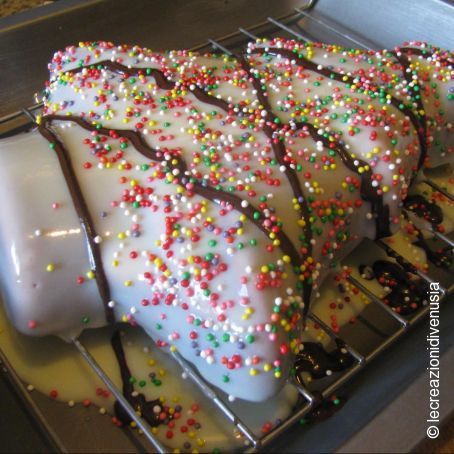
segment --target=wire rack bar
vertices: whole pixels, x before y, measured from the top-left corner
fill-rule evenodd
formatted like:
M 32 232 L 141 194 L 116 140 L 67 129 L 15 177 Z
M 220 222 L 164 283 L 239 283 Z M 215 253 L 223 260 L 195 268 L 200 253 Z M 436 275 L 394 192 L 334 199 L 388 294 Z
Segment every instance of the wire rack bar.
M 288 26 L 281 22 L 271 17 L 268 17 L 267 20 L 274 25 L 287 32 L 299 39 L 303 41 L 311 41 L 311 38 L 306 35 L 303 35 L 303 34 L 292 29 Z
M 290 13 L 276 17 L 275 19 L 282 22 L 291 22 L 297 20 L 300 16 L 295 11 Z M 249 27 L 248 26 L 248 31 L 251 32 L 259 30 L 263 28 L 268 28 L 266 33 L 270 33 L 272 30 L 269 29 L 269 21 L 265 20 Z M 238 38 L 240 32 L 236 31 L 231 33 L 217 38 L 217 41 L 227 41 L 233 38 Z M 309 0 L 301 9 L 306 11 L 311 9 L 314 7 L 318 0 Z M 208 47 L 212 44 L 208 41 L 209 42 L 202 43 L 191 48 L 190 50 L 195 51 Z
M 340 32 L 339 30 L 322 20 L 315 17 L 309 13 L 299 8 L 295 8 L 295 11 L 312 21 L 329 30 L 339 36 L 347 40 L 360 47 L 368 50 L 372 50 L 372 48 L 368 46 L 365 42 L 357 40 L 348 34 Z
M 422 227 L 421 230 L 430 234 L 437 238 L 439 240 L 452 248 L 454 248 L 454 241 L 447 236 L 440 232 L 430 227 Z
M 218 49 L 230 56 L 234 55 L 232 53 L 232 52 L 222 45 L 215 40 L 213 39 L 208 39 L 208 41 L 213 47 Z
M 452 201 L 454 201 L 454 195 L 450 193 L 446 190 L 433 181 L 429 179 L 426 179 L 422 181 L 434 189 L 442 194 Z
M 369 363 L 398 340 L 411 327 L 427 316 L 430 307 L 425 306 L 410 316 L 404 317 L 397 313 L 354 277 L 350 276 L 347 280 L 380 308 L 399 323 L 399 328 L 385 339 L 374 349 L 366 355 L 362 355 L 346 342 L 313 313 L 309 312 L 308 317 L 322 329 L 333 340 L 342 344 L 356 362 L 348 369 L 338 373 L 334 381 L 316 394 L 307 387 L 293 380 L 289 381 L 304 399 L 304 403 L 285 420 L 265 434 L 260 436 L 255 434 L 228 405 L 220 395 L 218 391 L 209 385 L 194 367 L 177 352 L 171 353 L 174 359 L 189 378 L 218 409 L 223 416 L 239 431 L 244 435 L 249 452 L 256 451 L 270 444 L 312 410 L 321 400 L 329 397 L 348 382 Z M 309 13 L 318 0 L 311 0 L 302 8 L 296 8 L 294 12 L 276 18 L 268 17 L 267 20 L 247 28 L 240 28 L 236 31 L 222 37 L 211 39 L 191 49 L 195 51 L 210 47 L 220 50 L 231 56 L 234 45 L 228 43 L 246 38 L 254 40 L 263 35 L 269 36 L 274 30 L 282 30 L 303 41 L 311 40 L 306 34 L 291 28 L 298 25 L 298 21 L 305 18 L 363 48 L 370 49 L 366 43 L 338 30 L 333 26 Z M 73 339 L 73 344 L 84 358 L 106 385 L 158 452 L 166 452 L 166 447 L 161 444 L 151 432 L 149 425 L 139 417 L 126 399 L 78 339 Z M 0 119 L 0 125 L 24 116 L 31 126 L 35 121 L 34 112 L 42 108 L 43 103 L 38 103 Z M 382 241 L 375 242 L 413 273 L 429 283 L 434 282 L 430 277 L 420 271 Z M 424 182 L 453 201 L 454 196 L 427 178 Z M 431 232 L 439 239 L 452 246 L 453 242 L 447 237 L 439 232 Z M 443 289 L 443 302 L 454 289 L 454 285 L 447 289 Z
M 253 40 L 255 40 L 259 38 L 257 35 L 255 35 L 249 31 L 245 29 L 240 27 L 238 30 L 243 34 L 249 38 Z

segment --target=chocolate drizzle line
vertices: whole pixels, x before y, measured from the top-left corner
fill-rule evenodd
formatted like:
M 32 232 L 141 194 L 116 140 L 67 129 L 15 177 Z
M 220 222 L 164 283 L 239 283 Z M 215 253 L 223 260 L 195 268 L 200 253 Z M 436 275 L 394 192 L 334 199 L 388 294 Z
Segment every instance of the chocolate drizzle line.
M 285 174 L 292 188 L 294 194 L 301 208 L 302 214 L 305 221 L 304 232 L 306 244 L 307 257 L 312 255 L 312 233 L 308 206 L 298 177 L 294 170 L 288 165 L 285 159 L 286 152 L 284 144 L 279 140 L 276 144 L 273 138 L 273 128 L 268 124 L 264 124 L 263 131 L 270 141 L 277 161 L 285 167 Z M 168 79 L 163 72 L 155 68 L 128 67 L 116 62 L 104 60 L 91 67 L 104 67 L 130 76 L 144 74 L 153 76 L 156 82 L 160 88 L 169 90 L 176 87 L 175 83 Z M 251 70 L 244 56 L 241 54 L 236 58 L 252 80 L 253 85 L 257 92 L 257 97 L 267 111 L 266 119 L 268 123 L 273 122 L 278 118 L 273 112 L 259 81 L 252 75 Z M 195 87 L 192 91 L 196 98 L 201 101 L 218 107 L 229 113 L 231 109 L 228 103 L 207 93 L 199 87 Z M 302 261 L 293 244 L 281 229 L 277 235 L 284 248 L 281 248 L 291 259 L 293 265 L 298 268 Z M 263 231 L 268 235 L 268 232 L 261 223 L 257 223 L 253 217 L 255 210 L 248 206 L 248 210 L 242 210 L 241 199 L 230 194 L 224 194 L 223 199 L 247 216 L 251 220 Z M 311 295 L 312 285 L 305 280 L 303 286 L 304 315 L 308 312 Z M 197 184 L 196 192 L 205 197 L 216 202 L 217 198 L 213 197 L 213 189 L 208 186 L 203 186 L 203 193 L 199 192 L 201 186 Z M 144 142 L 142 139 L 139 147 L 133 143 L 139 151 L 143 153 Z M 74 73 L 81 71 L 88 67 L 83 66 L 70 71 Z M 180 173 L 188 169 L 185 164 L 183 168 L 179 168 Z
M 111 299 L 110 290 L 104 269 L 99 245 L 93 240 L 96 236 L 94 224 L 73 168 L 70 156 L 65 147 L 53 132 L 47 126 L 53 119 L 48 116 L 43 118 L 38 128 L 39 133 L 44 137 L 55 150 L 62 172 L 64 176 L 81 225 L 84 232 L 88 250 L 91 268 L 95 275 L 96 282 L 104 307 L 106 319 L 109 324 L 113 324 L 115 322 L 113 310 L 107 305 Z
M 88 66 L 83 66 L 73 69 L 67 71 L 75 74 L 81 72 L 85 69 L 95 68 L 98 69 L 102 67 L 109 69 L 114 72 L 118 72 L 128 76 L 137 76 L 141 75 L 148 76 L 152 76 L 155 80 L 160 89 L 171 90 L 177 87 L 176 83 L 167 78 L 164 72 L 156 68 L 146 67 L 129 67 L 110 60 L 104 60 Z M 225 101 L 208 94 L 204 90 L 197 86 L 193 90 L 189 90 L 195 95 L 196 98 L 205 103 L 207 103 L 220 108 L 229 113 L 229 104 Z
M 110 291 L 103 267 L 99 246 L 94 242 L 95 232 L 94 225 L 75 174 L 68 151 L 49 127 L 54 120 L 66 122 L 72 122 L 89 131 L 108 136 L 112 134 L 128 139 L 139 153 L 151 160 L 161 162 L 165 160 L 164 154 L 150 147 L 139 133 L 131 130 L 110 129 L 91 124 L 82 118 L 57 115 L 48 115 L 43 118 L 38 129 L 40 133 L 55 149 L 73 201 L 86 237 L 92 268 L 95 272 L 96 280 L 105 308 L 107 322 L 114 323 L 113 310 L 106 305 L 110 300 Z M 270 125 L 279 119 L 273 112 L 260 82 L 252 73 L 249 65 L 244 56 L 240 55 L 237 60 L 251 79 L 259 100 L 265 108 L 267 124 L 263 125 L 263 131 L 270 140 L 277 162 L 285 167 L 285 174 L 300 205 L 305 224 L 304 230 L 309 256 L 312 248 L 312 234 L 309 218 L 309 209 L 297 173 L 287 164 L 285 145 L 280 141 L 274 141 L 274 128 Z M 306 342 L 302 353 L 297 356 L 296 369 L 298 373 L 305 371 L 310 373 L 315 379 L 326 375 L 328 370 L 337 371 L 350 367 L 353 360 L 349 354 L 344 352 L 341 345 L 334 352 L 328 353 L 318 344 Z M 121 342 L 120 332 L 116 330 L 112 337 L 112 345 L 119 364 L 123 383 L 123 393 L 127 396 L 134 408 L 138 409 L 151 425 L 157 425 L 160 421 L 152 407 L 160 404 L 159 399 L 148 402 L 142 394 L 135 393 L 131 375 Z M 246 216 L 268 237 L 270 233 L 262 223 L 263 215 L 251 205 L 242 206 L 243 199 L 233 194 L 217 190 L 210 186 L 195 181 L 193 191 L 217 204 L 227 203 Z M 85 69 L 104 67 L 128 76 L 137 75 L 152 75 L 160 88 L 168 90 L 177 88 L 177 84 L 167 78 L 161 70 L 154 68 L 127 67 L 119 63 L 106 60 L 87 67 L 81 67 L 67 71 L 74 73 L 80 72 Z M 369 201 L 377 215 L 377 236 L 384 236 L 389 229 L 389 208 L 383 205 L 382 197 L 371 193 L 371 172 L 362 175 L 361 193 L 363 198 Z M 215 106 L 229 113 L 233 109 L 226 101 L 208 94 L 198 86 L 190 90 L 198 100 Z M 276 234 L 280 242 L 281 250 L 290 257 L 294 266 L 300 266 L 301 260 L 299 253 L 292 242 L 282 230 Z M 341 82 L 353 83 L 353 78 L 323 69 L 319 70 L 314 63 L 306 59 L 304 63 L 296 61 L 300 65 Z M 186 163 L 181 156 L 172 156 L 177 163 L 174 168 L 179 170 L 180 183 L 184 184 L 189 174 Z M 337 144 L 335 150 L 347 167 L 353 171 L 357 171 L 352 158 L 341 145 Z M 332 148 L 323 137 L 319 137 L 315 127 L 309 123 L 296 124 L 296 128 L 306 127 L 314 141 L 322 140 L 325 146 Z M 391 97 L 391 103 L 405 112 L 415 126 L 416 121 L 412 111 L 399 107 L 401 102 Z M 309 306 L 311 287 L 306 281 L 303 289 L 306 312 Z M 120 415 L 122 420 L 129 420 L 123 413 L 121 408 L 116 402 L 116 412 Z M 291 59 L 297 59 L 293 52 L 277 49 L 271 49 L 282 54 L 288 52 Z M 364 166 L 368 164 L 360 160 L 360 165 Z M 378 223 L 387 220 L 388 225 Z
M 253 54 L 266 54 L 284 57 L 295 62 L 299 66 L 324 76 L 331 80 L 335 80 L 342 83 L 352 85 L 355 83 L 355 77 L 333 71 L 312 61 L 301 55 L 299 55 L 288 49 L 272 48 L 266 50 L 257 48 L 250 51 Z M 420 146 L 420 155 L 418 163 L 418 171 L 421 167 L 427 154 L 427 149 L 425 132 L 424 127 L 421 123 L 419 118 L 412 109 L 405 106 L 403 104 L 400 100 L 390 94 L 389 97 L 391 104 L 406 115 L 410 120 L 417 133 Z M 402 62 L 404 69 L 404 74 L 405 76 L 408 59 L 406 62 Z
M 400 55 L 396 52 L 391 52 L 401 66 L 402 72 L 404 77 L 407 82 L 407 89 L 415 100 L 418 113 L 415 117 L 418 127 L 414 123 L 419 139 L 421 146 L 421 151 L 418 163 L 418 171 L 424 163 L 427 153 L 427 145 L 426 141 L 427 133 L 427 119 L 425 113 L 421 95 L 420 92 L 416 92 L 409 84 L 414 82 L 411 73 L 407 72 L 410 65 L 410 61 L 407 55 L 403 54 Z
M 331 352 L 327 352 L 320 343 L 312 342 L 303 342 L 303 349 L 296 355 L 295 364 L 295 378 L 300 384 L 304 385 L 303 373 L 308 373 L 314 379 L 320 379 L 325 377 L 332 372 L 338 372 L 347 369 L 353 365 L 354 359 L 346 349 L 341 341 L 337 339 L 337 347 Z
M 55 120 L 66 122 L 72 122 L 91 132 L 96 132 L 102 135 L 109 136 L 113 133 L 119 137 L 125 138 L 129 140 L 138 152 L 150 160 L 160 162 L 165 161 L 164 153 L 157 151 L 148 145 L 140 133 L 132 130 L 111 129 L 94 125 L 79 117 L 56 115 L 48 115 L 43 118 L 43 123 L 48 123 Z M 231 205 L 238 211 L 246 216 L 268 237 L 270 232 L 262 223 L 264 216 L 255 208 L 250 203 L 245 207 L 242 206 L 243 199 L 233 194 L 222 191 L 196 181 L 194 184 L 193 191 L 203 197 L 219 205 L 223 202 Z M 289 256 L 294 266 L 298 266 L 300 260 L 298 252 L 289 238 L 281 229 L 276 235 L 280 242 L 280 247 L 284 254 Z M 182 156 L 172 156 L 177 163 L 174 168 L 178 169 L 181 176 L 181 184 L 185 179 L 185 174 L 188 174 L 187 165 Z M 56 139 L 55 135 L 43 126 L 50 136 Z M 64 148 L 57 150 L 64 154 L 68 154 Z M 69 179 L 68 184 L 72 185 L 73 181 Z M 82 197 L 82 195 L 79 187 L 79 196 Z
M 453 249 L 451 246 L 447 246 L 434 250 L 429 244 L 422 233 L 419 229 L 417 229 L 418 235 L 418 240 L 414 244 L 422 248 L 425 252 L 428 258 L 435 266 L 449 270 L 453 263 Z
M 116 130 L 102 127 L 98 128 L 79 117 L 69 117 L 61 115 L 46 115 L 41 121 L 38 130 L 41 134 L 53 147 L 57 153 L 59 162 L 86 237 L 90 257 L 93 262 L 92 268 L 95 272 L 96 280 L 105 309 L 107 322 L 111 324 L 115 323 L 113 311 L 108 305 L 110 298 L 110 291 L 98 245 L 94 242 L 95 232 L 93 222 L 73 168 L 68 151 L 50 128 L 52 121 L 60 121 L 76 123 L 84 129 L 108 136 L 112 133 L 130 140 L 138 152 L 151 160 L 161 162 L 165 159 L 164 155 L 150 147 L 139 133 L 131 130 Z M 153 409 L 159 404 L 159 400 L 147 401 L 143 395 L 135 393 L 130 373 L 122 346 L 119 332 L 117 329 L 111 340 L 112 344 L 120 369 L 123 385 L 123 393 L 134 408 L 136 408 L 152 426 L 161 423 Z M 262 223 L 263 215 L 259 213 L 259 218 L 255 219 L 254 214 L 259 212 L 249 204 L 246 208 L 241 205 L 242 199 L 235 195 L 214 189 L 196 182 L 194 186 L 194 192 L 218 204 L 225 202 L 233 205 L 236 210 L 244 214 L 268 237 L 269 232 Z M 300 257 L 293 244 L 282 230 L 275 234 L 280 241 L 280 249 L 290 257 L 292 262 L 296 267 L 300 262 Z M 131 419 L 116 401 L 115 408 L 117 416 L 122 422 L 126 423 Z M 176 167 L 183 176 L 187 171 L 187 165 L 181 157 L 174 157 L 177 162 Z
M 296 122 L 294 130 L 307 129 L 314 141 L 320 140 L 326 148 L 333 150 L 338 154 L 345 166 L 359 176 L 361 180 L 360 192 L 362 199 L 371 203 L 372 211 L 375 215 L 376 231 L 376 240 L 391 235 L 390 226 L 389 206 L 384 204 L 383 198 L 383 194 L 378 194 L 376 189 L 372 184 L 372 171 L 368 163 L 358 158 L 353 158 L 347 151 L 345 147 L 338 142 L 331 142 L 322 135 L 318 134 L 317 128 L 313 125 L 307 122 Z M 363 173 L 359 173 L 358 167 L 368 168 Z M 354 163 L 358 161 L 358 166 Z
M 270 141 L 276 159 L 280 165 L 285 167 L 285 174 L 289 182 L 295 197 L 297 200 L 305 223 L 303 231 L 305 238 L 307 252 L 304 257 L 310 257 L 312 253 L 312 233 L 310 219 L 309 209 L 306 198 L 302 189 L 300 181 L 295 171 L 290 167 L 286 161 L 286 152 L 285 145 L 279 139 L 276 143 L 273 139 L 274 132 L 270 124 L 282 123 L 279 117 L 273 112 L 266 93 L 262 87 L 261 82 L 253 75 L 252 70 L 244 55 L 239 53 L 237 59 L 241 66 L 246 72 L 251 81 L 253 86 L 257 93 L 257 98 L 261 103 L 266 112 L 266 122 L 263 126 L 263 130 Z M 303 298 L 306 303 L 304 307 L 304 313 L 306 314 L 309 307 L 312 285 L 305 280 L 303 282 Z
M 329 141 L 324 137 L 318 134 L 317 130 L 314 125 L 308 122 L 297 122 L 295 125 L 297 130 L 306 127 L 314 141 L 321 141 L 326 148 L 334 150 L 340 157 L 343 163 L 352 171 L 361 177 L 361 195 L 363 199 L 371 203 L 372 210 L 375 215 L 376 229 L 376 239 L 391 235 L 390 229 L 389 207 L 383 203 L 383 194 L 377 194 L 377 190 L 372 185 L 372 172 L 368 163 L 357 158 L 353 159 L 344 146 L 338 143 Z M 267 49 L 266 54 L 273 55 L 279 55 L 291 60 L 295 60 L 297 65 L 301 66 L 326 77 L 329 79 L 334 79 L 340 82 L 354 84 L 354 78 L 350 76 L 340 74 L 323 67 L 321 68 L 315 63 L 288 50 L 275 48 Z M 369 168 L 360 175 L 358 168 L 360 166 Z M 261 49 L 254 49 L 251 53 L 256 54 L 261 52 Z M 354 165 L 356 160 L 359 165 Z M 400 103 L 397 99 L 395 103 Z
M 436 203 L 429 201 L 423 196 L 419 194 L 414 195 L 409 195 L 404 202 L 404 207 L 408 210 L 414 213 L 419 217 L 425 220 L 431 224 L 433 230 L 437 231 L 440 225 L 443 221 L 443 211 Z M 418 238 L 415 244 L 420 247 L 426 252 L 428 259 L 438 267 L 448 269 L 452 266 L 453 258 L 452 248 L 449 246 L 435 250 L 429 245 L 420 229 L 415 226 Z
M 409 55 L 409 56 L 413 55 L 425 57 L 432 57 L 435 53 L 439 52 L 439 49 L 430 48 L 426 49 L 415 48 L 411 47 L 402 47 L 398 48 L 398 52 L 404 53 Z M 450 65 L 454 64 L 454 59 L 445 58 L 439 55 L 437 57 L 439 62 L 440 62 L 444 65 Z
M 437 230 L 438 226 L 443 222 L 443 214 L 442 210 L 436 203 L 429 201 L 423 196 L 419 194 L 413 195 L 408 195 L 404 202 L 404 207 L 408 210 L 414 213 L 419 217 L 429 222 L 434 230 Z
M 81 66 L 68 72 L 76 73 L 91 67 L 103 67 L 128 75 L 151 75 L 161 89 L 169 90 L 177 87 L 174 82 L 166 78 L 165 74 L 160 69 L 145 67 L 128 67 L 119 63 L 108 60 L 104 60 L 90 66 Z M 285 148 L 281 142 L 274 144 L 272 137 L 273 132 L 271 127 L 265 125 L 264 132 L 271 141 L 278 162 L 286 166 L 286 174 L 299 203 L 303 203 L 306 223 L 305 234 L 310 255 L 312 246 L 310 241 L 312 233 L 310 229 L 309 215 L 303 193 L 297 176 L 293 170 L 287 166 L 284 160 Z M 254 224 L 268 236 L 269 232 L 262 223 L 256 222 L 254 215 L 257 211 L 250 204 L 246 209 L 241 206 L 242 199 L 235 195 L 223 192 L 221 197 L 220 192 L 210 186 L 196 183 L 195 192 L 218 204 L 220 198 L 248 217 Z M 158 152 L 150 148 L 139 134 L 129 130 L 113 130 L 118 134 L 129 139 L 140 153 L 152 160 L 157 160 Z M 228 113 L 232 110 L 227 102 L 208 94 L 199 87 L 195 87 L 192 91 L 196 98 L 203 102 L 220 108 Z M 299 267 L 301 260 L 298 252 L 289 238 L 288 238 L 282 230 L 276 234 L 281 243 L 281 248 L 291 259 L 293 266 Z M 267 115 L 273 118 L 269 104 L 262 91 L 258 89 L 258 98 L 267 108 Z M 179 157 L 178 166 L 181 175 L 187 172 L 187 164 Z M 307 284 L 303 289 L 304 301 L 310 302 L 310 291 Z M 91 130 L 95 129 L 87 122 L 82 123 L 77 119 L 73 119 L 83 128 Z M 108 135 L 110 130 L 103 128 L 95 128 L 98 132 Z M 241 56 L 242 61 L 246 64 L 245 59 Z M 309 302 L 304 306 L 309 308 Z M 255 83 L 255 79 L 250 75 Z
M 427 298 L 428 288 L 421 278 L 414 279 L 410 279 L 407 272 L 400 266 L 396 263 L 391 262 L 387 260 L 377 260 L 372 264 L 373 275 L 377 281 L 381 286 L 389 288 L 390 292 L 383 298 L 383 302 L 393 308 L 397 312 L 402 315 L 407 315 L 412 313 L 424 305 Z
M 156 406 L 162 408 L 160 399 L 155 399 L 148 402 L 143 394 L 135 392 L 133 379 L 127 363 L 125 353 L 122 344 L 120 329 L 115 329 L 115 330 L 111 338 L 111 345 L 116 357 L 120 370 L 123 386 L 122 390 L 124 395 L 127 396 L 128 400 L 135 410 L 139 412 L 142 417 L 153 427 L 158 426 L 161 422 L 160 415 L 161 411 L 155 412 L 154 410 Z M 114 405 L 115 412 L 118 418 L 125 424 L 131 422 L 131 419 L 117 400 Z

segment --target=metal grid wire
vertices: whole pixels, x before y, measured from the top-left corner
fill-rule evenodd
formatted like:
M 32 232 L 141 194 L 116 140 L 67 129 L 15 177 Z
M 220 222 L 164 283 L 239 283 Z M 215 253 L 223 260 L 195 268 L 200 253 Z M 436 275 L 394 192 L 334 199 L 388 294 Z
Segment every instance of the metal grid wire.
M 387 349 L 398 340 L 416 323 L 427 317 L 430 307 L 425 305 L 410 316 L 402 316 L 396 312 L 354 277 L 350 276 L 348 280 L 378 308 L 397 322 L 399 328 L 390 334 L 385 334 L 381 342 L 365 355 L 357 351 L 314 314 L 309 312 L 308 319 L 317 324 L 334 342 L 340 342 L 352 356 L 354 363 L 351 367 L 336 375 L 335 379 L 329 383 L 318 392 L 314 392 L 297 382 L 291 381 L 302 397 L 303 403 L 285 420 L 264 435 L 258 437 L 229 406 L 215 388 L 208 384 L 195 368 L 177 352 L 171 354 L 185 373 L 217 408 L 220 412 L 245 438 L 249 451 L 254 452 L 268 445 L 316 407 L 322 399 L 327 399 L 381 353 Z M 319 27 L 321 36 L 323 31 L 334 33 L 354 46 L 365 49 L 370 49 L 367 38 L 359 39 L 341 31 L 325 21 L 313 15 L 311 11 L 317 0 L 311 0 L 302 8 L 296 8 L 289 14 L 276 18 L 268 17 L 266 21 L 245 29 L 241 28 L 231 34 L 215 39 L 211 39 L 191 49 L 195 51 L 206 50 L 219 50 L 230 55 L 237 49 L 258 38 L 277 34 L 291 37 L 304 42 L 315 38 L 306 33 L 299 23 L 303 20 L 312 22 Z M 147 422 L 139 417 L 120 391 L 105 373 L 77 338 L 72 340 L 75 347 L 105 384 L 158 452 L 168 451 L 152 432 Z M 35 113 L 43 107 L 42 102 L 0 118 L 0 126 L 15 124 L 0 135 L 4 137 L 32 127 L 35 122 Z M 435 281 L 432 277 L 422 272 L 407 262 L 411 272 L 428 284 Z M 451 200 L 454 200 L 454 196 L 429 179 L 425 183 Z M 407 261 L 395 251 L 389 251 L 389 246 L 378 240 L 376 244 L 402 263 Z M 430 231 L 438 240 L 450 247 L 454 247 L 454 242 L 446 236 L 436 231 Z M 453 293 L 454 284 L 447 288 L 439 288 L 443 300 Z

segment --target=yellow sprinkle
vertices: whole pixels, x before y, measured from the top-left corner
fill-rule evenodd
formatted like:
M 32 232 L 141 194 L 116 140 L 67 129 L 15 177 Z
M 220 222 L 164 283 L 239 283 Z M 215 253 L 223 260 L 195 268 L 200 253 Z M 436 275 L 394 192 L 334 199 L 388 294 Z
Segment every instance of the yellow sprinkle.
M 148 361 L 148 365 L 150 366 L 154 366 L 156 363 L 157 362 L 153 359 L 149 359 Z
M 46 268 L 47 272 L 53 272 L 55 269 L 55 265 L 53 263 L 49 263 Z
M 88 279 L 93 279 L 95 278 L 95 274 L 94 272 L 90 270 L 90 271 L 87 272 L 86 275 Z

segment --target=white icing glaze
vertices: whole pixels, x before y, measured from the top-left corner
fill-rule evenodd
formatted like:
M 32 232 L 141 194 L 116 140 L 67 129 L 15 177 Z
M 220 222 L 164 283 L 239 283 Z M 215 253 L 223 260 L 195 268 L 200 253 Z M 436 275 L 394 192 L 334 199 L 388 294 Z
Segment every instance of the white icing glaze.
M 230 207 L 220 207 L 174 182 L 181 177 L 176 169 L 160 174 L 164 167 L 141 155 L 131 144 L 123 151 L 118 140 L 99 134 L 99 139 L 73 122 L 56 120 L 49 126 L 68 151 L 93 222 L 117 319 L 138 322 L 160 346 L 174 346 L 195 365 L 206 379 L 229 394 L 253 401 L 266 400 L 283 386 L 300 333 L 298 317 L 303 305 L 287 256 L 276 244 L 269 253 L 264 246 L 272 243 L 257 226 Z M 369 202 L 361 203 L 359 189 L 361 177 L 312 137 L 293 133 L 281 123 L 275 133 L 284 141 L 291 164 L 277 166 L 269 140 L 262 128 L 266 115 L 255 88 L 236 63 L 222 57 L 199 56 L 186 52 L 154 53 L 139 48 L 113 47 L 102 43 L 97 47 L 68 48 L 53 59 L 46 114 L 69 115 L 100 123 L 106 128 L 139 130 L 147 144 L 167 155 L 172 166 L 172 153 L 185 159 L 192 177 L 227 190 L 231 185 L 248 206 L 256 206 L 266 217 L 275 214 L 284 222 L 281 228 L 296 246 L 307 219 L 294 206 L 292 188 L 283 171 L 302 166 L 296 173 L 305 196 L 327 205 L 313 206 L 314 241 L 312 254 L 302 271 L 315 264 L 306 279 L 314 279 L 314 293 L 337 263 L 364 237 L 375 238 L 376 230 Z M 93 280 L 80 285 L 75 280 L 89 270 L 89 261 L 72 203 L 57 162 L 45 139 L 35 131 L 20 139 L 1 143 L 0 170 L 5 189 L 0 196 L 5 215 L 0 222 L 1 253 L 7 258 L 1 271 L 7 306 L 12 322 L 25 334 L 56 334 L 66 338 L 76 335 L 85 327 L 97 327 L 103 323 L 104 309 Z M 389 206 L 392 230 L 398 230 L 401 201 L 420 153 L 419 142 L 411 123 L 400 110 L 347 87 L 289 63 L 284 58 L 250 54 L 248 64 L 259 69 L 273 111 L 283 121 L 308 119 L 322 135 L 326 133 L 356 159 L 364 160 L 377 177 L 376 188 L 382 191 L 384 203 Z M 360 70 L 386 59 L 383 54 L 350 54 L 336 48 L 315 48 L 301 50 L 305 57 L 361 78 Z M 152 75 L 124 77 L 112 69 L 63 74 L 70 69 L 107 60 L 127 66 L 159 69 L 177 85 L 174 90 L 160 89 Z M 231 113 L 198 99 L 192 92 L 196 86 L 231 104 Z M 421 69 L 445 78 L 439 84 L 440 99 L 446 104 L 450 70 L 430 65 Z M 439 120 L 436 133 L 449 144 L 451 109 L 446 105 L 447 115 Z M 256 281 L 261 274 L 271 279 L 287 274 L 278 287 L 256 288 Z M 89 152 L 99 145 L 109 159 L 122 149 L 123 155 L 107 165 Z M 378 73 L 373 71 L 365 85 L 381 86 Z M 148 199 L 150 207 L 134 207 L 130 200 L 121 202 L 123 196 L 138 202 Z M 166 232 L 165 217 L 174 217 L 179 226 Z M 201 275 L 215 300 L 193 278 Z M 432 115 L 431 95 L 424 99 L 426 115 Z M 58 236 L 36 235 L 38 229 L 44 232 L 75 232 Z M 395 84 L 390 93 L 398 97 L 406 84 Z M 295 46 L 294 42 L 278 41 L 268 46 Z M 385 65 L 389 79 L 399 71 Z M 369 117 L 380 111 L 387 121 Z M 193 261 L 198 256 L 208 269 Z M 338 211 L 333 220 L 328 219 L 333 210 Z M 227 270 L 219 270 L 220 263 L 227 264 Z M 152 193 L 139 193 L 148 186 Z M 207 231 L 206 222 L 216 227 Z M 351 238 L 344 242 L 346 230 Z

